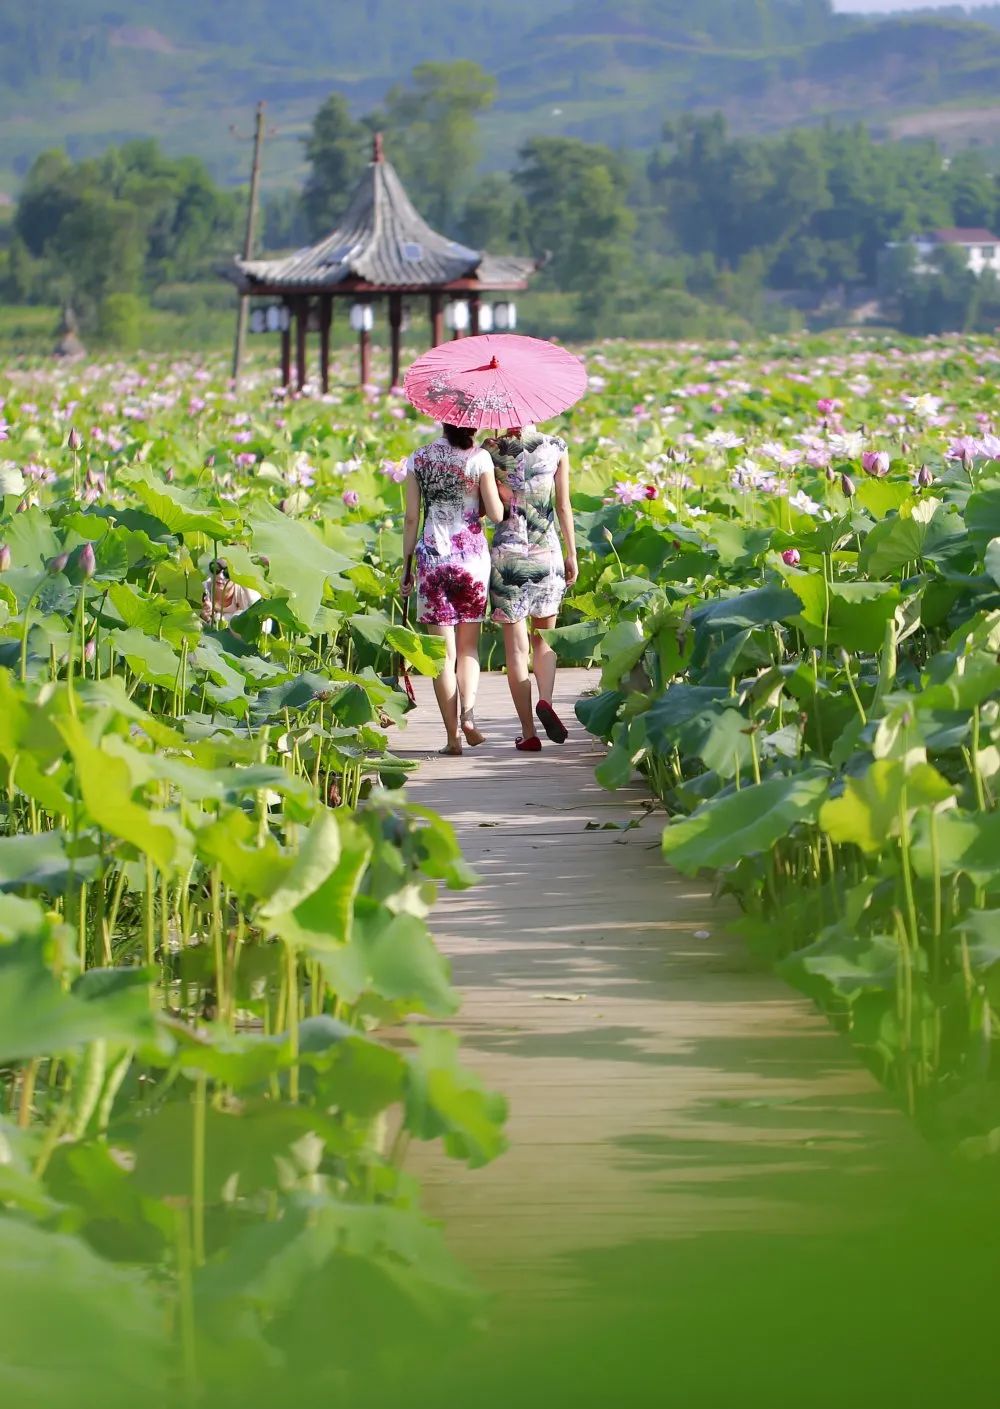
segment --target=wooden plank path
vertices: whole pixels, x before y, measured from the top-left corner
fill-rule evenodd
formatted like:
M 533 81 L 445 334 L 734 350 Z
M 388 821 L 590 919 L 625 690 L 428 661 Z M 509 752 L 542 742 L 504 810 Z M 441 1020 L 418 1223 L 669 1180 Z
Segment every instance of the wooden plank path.
M 550 1298 L 582 1293 L 581 1252 L 707 1232 L 828 1227 L 832 1192 L 901 1157 L 912 1159 L 917 1137 L 826 1022 L 777 978 L 752 966 L 741 942 L 725 934 L 726 907 L 713 901 L 707 884 L 682 877 L 665 866 L 658 848 L 664 814 L 648 811 L 642 786 L 608 795 L 593 780 L 599 748 L 574 720 L 572 703 L 595 680 L 581 670 L 560 672 L 556 706 L 572 730 L 568 743 L 520 755 L 511 747 L 516 730 L 504 676 L 484 674 L 477 714 L 489 742 L 457 759 L 434 755 L 444 738 L 428 681 L 417 681 L 419 706 L 394 746 L 422 760 L 409 796 L 449 817 L 482 883 L 465 893 L 443 893 L 431 920 L 436 938 L 451 961 L 464 1004 L 456 1021 L 465 1062 L 510 1100 L 509 1151 L 487 1169 L 469 1171 L 428 1147 L 413 1147 L 406 1165 L 422 1178 L 430 1212 L 442 1219 L 452 1247 L 488 1288 Z

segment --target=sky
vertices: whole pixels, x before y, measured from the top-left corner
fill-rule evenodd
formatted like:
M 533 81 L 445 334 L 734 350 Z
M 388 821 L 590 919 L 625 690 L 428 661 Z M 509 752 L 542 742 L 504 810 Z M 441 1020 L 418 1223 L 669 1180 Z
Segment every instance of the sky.
M 954 3 L 963 3 L 963 0 L 832 0 L 837 11 L 869 13 L 890 13 L 894 11 L 933 8 L 942 8 Z M 973 8 L 975 0 L 964 0 L 966 8 Z M 988 0 L 981 0 L 982 4 Z

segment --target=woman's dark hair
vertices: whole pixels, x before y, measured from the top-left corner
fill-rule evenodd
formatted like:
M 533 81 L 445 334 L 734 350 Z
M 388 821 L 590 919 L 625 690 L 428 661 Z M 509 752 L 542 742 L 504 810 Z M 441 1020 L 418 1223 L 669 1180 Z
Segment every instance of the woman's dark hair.
M 444 422 L 443 429 L 445 438 L 452 447 L 463 449 L 471 449 L 474 444 L 474 433 L 471 428 L 455 426 Z

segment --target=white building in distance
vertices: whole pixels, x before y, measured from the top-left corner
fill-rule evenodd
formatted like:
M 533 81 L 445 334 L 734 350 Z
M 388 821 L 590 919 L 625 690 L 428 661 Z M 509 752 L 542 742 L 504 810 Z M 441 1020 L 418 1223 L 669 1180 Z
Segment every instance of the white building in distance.
M 916 236 L 903 243 L 912 245 L 918 254 L 913 272 L 932 273 L 935 267 L 932 257 L 935 251 L 943 247 L 949 246 L 965 251 L 967 268 L 978 276 L 988 269 L 1000 278 L 1000 238 L 985 228 L 944 228 Z M 891 242 L 887 248 L 899 248 L 901 242 Z

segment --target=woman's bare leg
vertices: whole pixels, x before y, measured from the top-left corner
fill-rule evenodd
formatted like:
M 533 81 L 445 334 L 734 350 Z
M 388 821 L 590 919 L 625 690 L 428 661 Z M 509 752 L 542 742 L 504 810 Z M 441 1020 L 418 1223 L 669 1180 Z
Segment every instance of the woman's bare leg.
M 557 656 L 552 647 L 541 637 L 540 632 L 553 629 L 557 620 L 555 616 L 541 618 L 532 618 L 530 639 L 532 654 L 532 668 L 538 686 L 539 700 L 551 704 L 553 699 L 557 665 Z
M 522 738 L 529 739 L 536 733 L 532 708 L 532 688 L 528 665 L 528 634 L 526 622 L 522 620 L 516 623 L 503 625 L 503 631 L 508 683 L 512 699 L 522 729 Z
M 445 753 L 461 753 L 462 748 L 459 730 L 459 710 L 456 668 L 456 649 L 455 628 L 450 625 L 430 624 L 427 629 L 433 634 L 441 636 L 445 642 L 446 654 L 440 673 L 434 678 L 433 685 L 435 695 L 446 731 L 447 741 Z
M 468 743 L 474 747 L 486 741 L 485 737 L 476 726 L 474 714 L 480 675 L 479 646 L 480 624 L 476 622 L 465 622 L 458 625 L 455 630 L 457 658 L 457 683 L 460 702 L 460 724 Z

